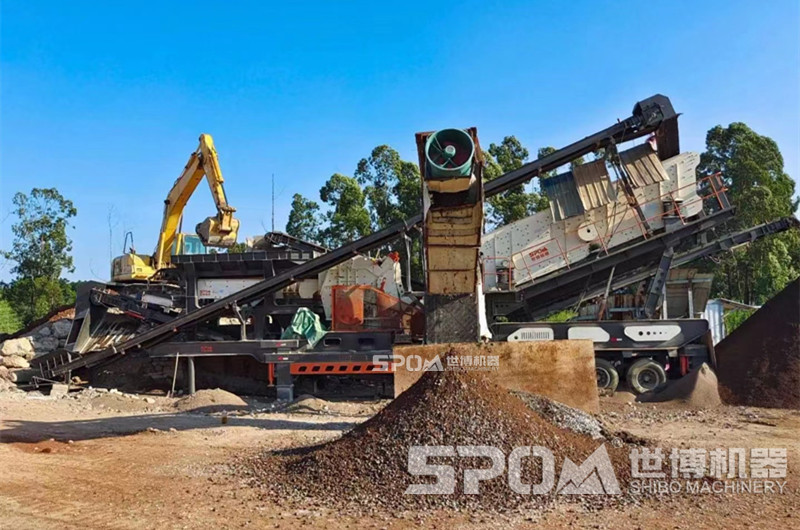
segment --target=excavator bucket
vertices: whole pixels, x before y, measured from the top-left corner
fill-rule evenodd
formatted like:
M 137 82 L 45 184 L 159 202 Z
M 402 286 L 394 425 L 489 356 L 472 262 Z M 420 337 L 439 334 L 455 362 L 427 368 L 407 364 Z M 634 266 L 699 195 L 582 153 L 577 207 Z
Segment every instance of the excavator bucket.
M 236 244 L 239 226 L 239 220 L 234 218 L 230 219 L 230 230 L 223 229 L 220 222 L 217 217 L 208 217 L 201 223 L 196 226 L 196 232 L 200 238 L 204 245 L 214 247 L 230 247 Z
M 596 378 L 593 346 L 591 340 L 562 340 L 557 341 L 506 342 L 442 344 L 435 344 L 395 347 L 394 352 L 394 392 L 396 397 L 411 386 L 428 370 L 477 370 L 487 372 L 500 386 L 509 390 L 537 394 L 591 413 L 599 412 L 599 402 Z

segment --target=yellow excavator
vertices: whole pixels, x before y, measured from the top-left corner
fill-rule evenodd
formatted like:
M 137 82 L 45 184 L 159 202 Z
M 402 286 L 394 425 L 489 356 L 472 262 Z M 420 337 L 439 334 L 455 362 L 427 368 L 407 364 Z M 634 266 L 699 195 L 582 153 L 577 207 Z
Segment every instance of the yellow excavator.
M 212 137 L 207 134 L 202 134 L 199 139 L 199 147 L 191 156 L 182 173 L 175 182 L 165 201 L 164 213 L 157 245 L 153 256 L 136 254 L 134 248 L 124 255 L 114 259 L 112 263 L 111 277 L 113 282 L 136 282 L 147 281 L 154 278 L 158 271 L 170 267 L 174 248 L 178 254 L 183 247 L 184 234 L 179 232 L 183 210 L 201 180 L 205 176 L 209 185 L 217 210 L 216 216 L 209 217 L 196 226 L 196 232 L 204 245 L 214 247 L 230 247 L 235 245 L 240 222 L 233 215 L 236 210 L 227 203 L 223 185 L 224 181 Z

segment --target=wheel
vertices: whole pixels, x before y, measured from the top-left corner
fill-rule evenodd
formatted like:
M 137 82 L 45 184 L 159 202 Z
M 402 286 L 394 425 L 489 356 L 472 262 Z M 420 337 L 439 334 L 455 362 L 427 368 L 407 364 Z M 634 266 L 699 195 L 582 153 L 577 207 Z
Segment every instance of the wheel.
M 653 390 L 667 382 L 667 376 L 665 370 L 660 364 L 650 359 L 640 359 L 631 365 L 627 372 L 627 380 L 628 384 L 634 393 L 639 394 Z
M 603 359 L 596 358 L 595 361 L 596 368 L 597 386 L 599 390 L 611 393 L 615 391 L 619 383 L 619 373 L 610 361 Z

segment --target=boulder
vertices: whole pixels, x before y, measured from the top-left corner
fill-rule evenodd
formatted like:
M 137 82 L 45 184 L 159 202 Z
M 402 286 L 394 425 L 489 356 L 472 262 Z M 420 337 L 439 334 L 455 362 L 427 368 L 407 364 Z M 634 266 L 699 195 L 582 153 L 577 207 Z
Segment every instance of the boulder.
M 53 384 L 50 391 L 49 395 L 54 398 L 60 398 L 68 396 L 69 390 L 69 385 L 65 384 Z
M 41 336 L 39 337 L 35 337 L 33 341 L 34 349 L 36 354 L 47 353 L 52 351 L 58 348 L 59 344 L 59 339 L 53 336 Z
M 72 320 L 68 319 L 62 319 L 57 321 L 56 321 L 51 324 L 51 330 L 54 336 L 60 339 L 66 339 L 70 331 L 72 323 Z
M 8 368 L 29 368 L 29 363 L 24 357 L 16 355 L 11 355 L 9 356 L 4 356 L 2 361 L 4 366 Z
M 35 336 L 42 337 L 49 337 L 51 334 L 51 329 L 47 325 L 43 325 L 41 328 L 34 333 Z
M 28 359 L 33 357 L 35 350 L 33 342 L 30 337 L 21 337 L 19 338 L 11 339 L 4 341 L 0 347 L 0 357 L 17 356 Z
M 11 380 L 11 374 L 8 369 L 7 367 L 0 365 L 0 380 Z M 2 358 L 0 358 L 0 362 L 2 362 Z

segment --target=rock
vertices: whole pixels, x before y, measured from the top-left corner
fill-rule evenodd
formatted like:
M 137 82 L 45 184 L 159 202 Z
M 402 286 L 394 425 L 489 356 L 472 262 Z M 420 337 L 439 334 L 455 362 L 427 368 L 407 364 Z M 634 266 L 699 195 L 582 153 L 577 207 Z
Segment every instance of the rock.
M 34 345 L 32 339 L 29 337 L 20 337 L 20 338 L 5 340 L 0 347 L 0 356 L 4 357 L 11 356 L 19 356 L 27 359 L 34 357 Z
M 155 403 L 155 399 L 147 397 L 148 398 L 144 398 L 145 403 L 149 404 L 153 404 Z
M 48 353 L 58 348 L 59 340 L 55 337 L 47 335 L 49 336 L 34 337 L 33 342 L 34 349 L 37 354 L 44 353 Z
M 65 384 L 56 384 L 58 383 L 52 385 L 49 396 L 57 398 L 67 397 L 69 390 L 69 386 Z
M 49 327 L 45 325 L 38 330 L 36 331 L 35 336 L 40 337 L 48 337 L 51 335 L 51 331 Z
M 63 319 L 54 322 L 51 324 L 51 328 L 53 335 L 57 338 L 62 339 L 66 339 L 70 331 L 72 324 L 72 320 L 67 319 Z
M 23 357 L 16 355 L 3 356 L 3 365 L 8 368 L 29 368 L 29 364 L 27 360 Z
M 0 365 L 0 380 L 5 380 L 12 381 L 12 376 L 7 367 Z M 2 358 L 0 358 L 0 362 L 2 362 Z

